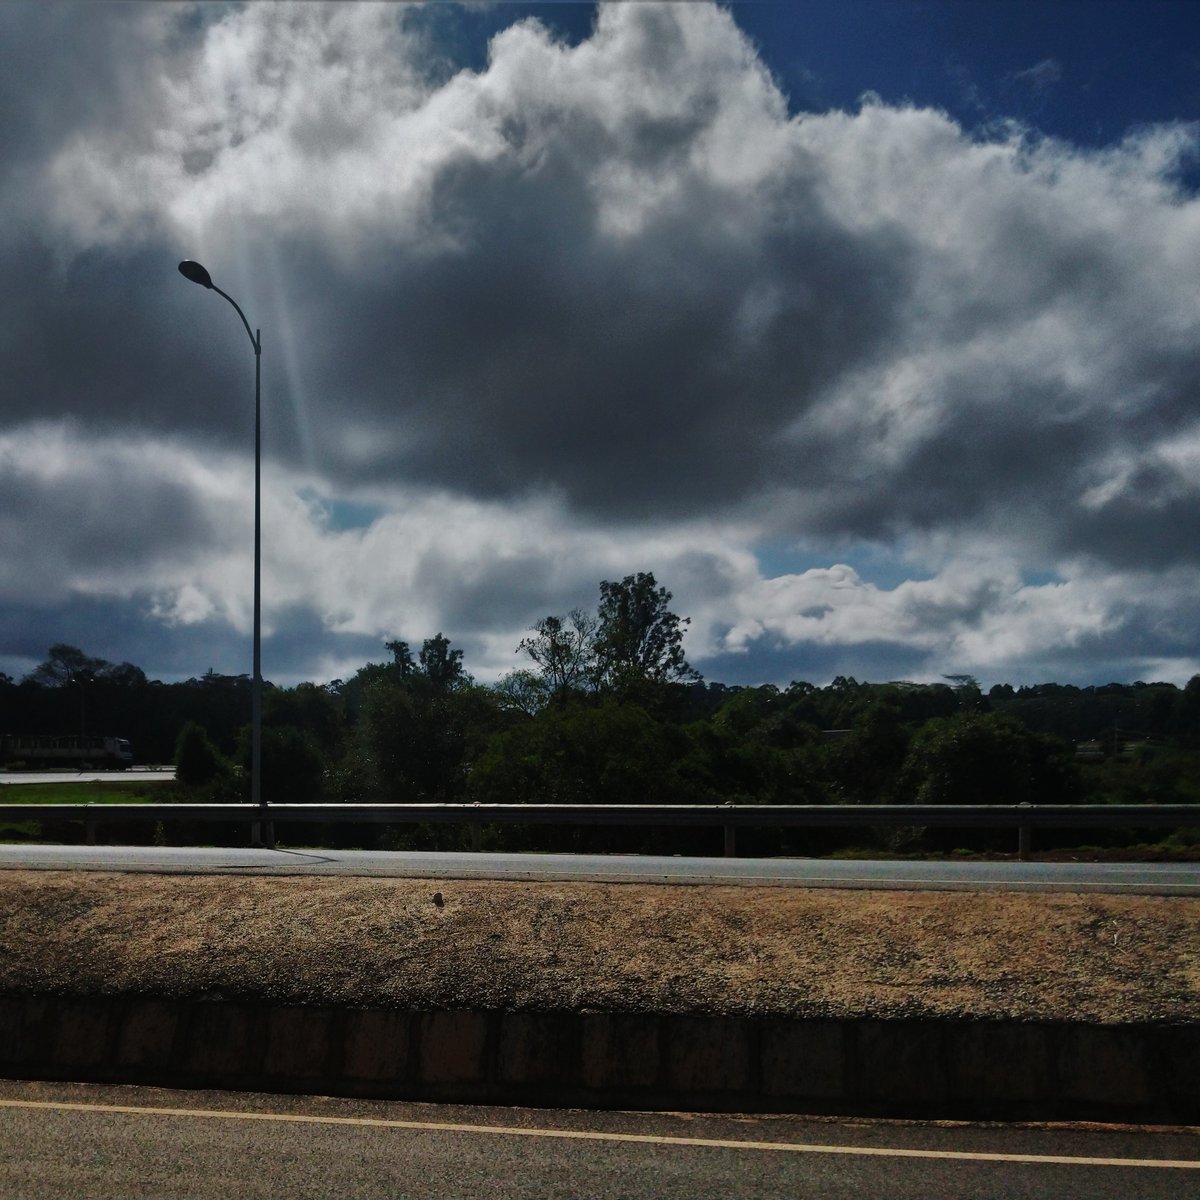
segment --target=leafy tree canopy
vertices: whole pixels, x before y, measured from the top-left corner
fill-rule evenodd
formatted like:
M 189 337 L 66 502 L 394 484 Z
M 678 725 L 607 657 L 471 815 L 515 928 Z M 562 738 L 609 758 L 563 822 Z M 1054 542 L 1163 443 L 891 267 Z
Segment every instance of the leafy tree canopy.
M 26 676 L 26 680 L 46 687 L 64 687 L 76 682 L 94 678 L 109 665 L 105 660 L 88 656 L 76 646 L 59 643 L 50 647 L 47 658 Z
M 384 646 L 392 653 L 393 659 L 390 670 L 394 677 L 405 683 L 414 684 L 419 682 L 435 692 L 446 692 L 473 683 L 472 677 L 463 668 L 463 651 L 452 647 L 449 639 L 440 632 L 433 637 L 425 639 L 415 660 L 409 643 L 401 640 L 388 641 Z
M 580 609 L 574 609 L 566 617 L 548 616 L 532 625 L 529 635 L 519 643 L 518 651 L 527 654 L 541 671 L 545 687 L 552 696 L 561 703 L 570 691 L 585 688 L 594 681 L 596 660 L 595 643 L 598 627 L 598 619 Z
M 175 755 L 176 777 L 180 783 L 193 787 L 201 787 L 211 783 L 230 770 L 229 766 L 213 744 L 206 730 L 198 722 L 190 721 L 183 726 L 176 743 Z
M 700 677 L 686 661 L 682 647 L 683 627 L 690 623 L 690 618 L 680 618 L 668 608 L 673 595 L 665 588 L 659 586 L 652 572 L 627 576 L 619 582 L 603 581 L 597 619 L 598 627 L 594 645 L 599 676 L 605 684 L 617 691 L 642 683 L 686 682 Z
M 452 649 L 449 640 L 440 631 L 435 637 L 426 639 L 423 643 L 419 656 L 420 671 L 435 691 L 444 692 L 472 683 L 471 677 L 465 672 L 462 662 L 464 652 L 460 649 Z

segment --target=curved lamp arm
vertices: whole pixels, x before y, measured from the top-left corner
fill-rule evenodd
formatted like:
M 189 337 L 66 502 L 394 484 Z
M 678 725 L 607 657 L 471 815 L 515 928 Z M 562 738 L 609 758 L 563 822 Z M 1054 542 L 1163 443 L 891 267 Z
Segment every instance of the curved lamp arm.
M 207 269 L 197 262 L 190 260 L 183 260 L 178 267 L 180 273 L 189 280 L 215 292 L 224 298 L 234 307 L 242 321 L 257 357 L 261 352 L 260 338 L 256 338 L 242 309 L 232 297 L 214 284 Z

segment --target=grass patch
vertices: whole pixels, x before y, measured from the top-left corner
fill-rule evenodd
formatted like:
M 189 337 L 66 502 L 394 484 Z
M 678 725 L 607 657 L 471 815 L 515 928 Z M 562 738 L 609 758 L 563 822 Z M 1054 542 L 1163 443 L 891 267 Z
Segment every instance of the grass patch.
M 174 798 L 170 793 L 170 781 L 158 781 L 121 783 L 83 781 L 62 783 L 14 784 L 0 785 L 0 803 L 9 804 L 143 804 L 169 801 Z
M 57 783 L 0 784 L 0 803 L 37 806 L 60 805 L 126 805 L 169 804 L 183 799 L 175 783 L 170 780 L 119 782 L 85 781 Z M 84 840 L 84 822 L 76 820 L 39 819 L 0 820 L 0 843 L 18 843 L 77 844 Z M 166 844 L 158 841 L 162 834 L 161 823 L 151 824 L 134 819 L 120 826 L 122 844 Z M 112 823 L 101 823 L 99 841 L 105 843 L 105 831 Z
M 32 842 L 41 836 L 41 823 L 36 821 L 26 821 L 22 822 L 0 822 L 0 842 Z

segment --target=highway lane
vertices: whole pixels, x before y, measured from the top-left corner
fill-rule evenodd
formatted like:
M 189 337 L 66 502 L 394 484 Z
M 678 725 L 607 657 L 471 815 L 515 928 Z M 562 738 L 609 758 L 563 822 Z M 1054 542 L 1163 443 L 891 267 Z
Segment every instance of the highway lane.
M 852 861 L 824 859 L 772 859 L 494 853 L 178 847 L 133 847 L 0 844 L 0 869 L 36 869 L 253 875 L 341 875 L 371 877 L 662 883 L 686 885 L 732 885 L 864 888 L 896 890 L 1016 890 L 1200 896 L 1200 865 L 1184 863 L 1100 863 Z
M 84 770 L 0 772 L 0 785 L 15 784 L 19 785 L 94 782 L 105 783 L 154 782 L 174 780 L 175 774 L 174 767 L 152 768 L 135 766 L 125 770 Z
M 927 1200 L 1044 1197 L 1060 1200 L 1177 1200 L 1200 1195 L 1200 1130 L 1155 1130 L 1121 1127 L 1040 1127 L 821 1120 L 790 1116 L 728 1116 L 474 1108 L 255 1094 L 192 1093 L 129 1087 L 0 1082 L 0 1195 L 31 1199 L 109 1196 L 234 1197 L 293 1200 L 297 1196 L 336 1196 L 350 1200 L 508 1200 L 537 1197 L 691 1200 L 700 1197 Z

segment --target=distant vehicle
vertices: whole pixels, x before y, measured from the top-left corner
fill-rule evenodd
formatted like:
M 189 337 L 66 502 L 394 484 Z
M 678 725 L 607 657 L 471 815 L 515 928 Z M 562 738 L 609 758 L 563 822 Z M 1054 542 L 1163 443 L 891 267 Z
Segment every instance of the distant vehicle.
M 133 755 L 130 740 L 114 736 L 48 735 L 0 735 L 0 761 L 12 765 L 20 764 L 30 767 L 80 767 L 105 768 L 123 770 L 132 765 Z

